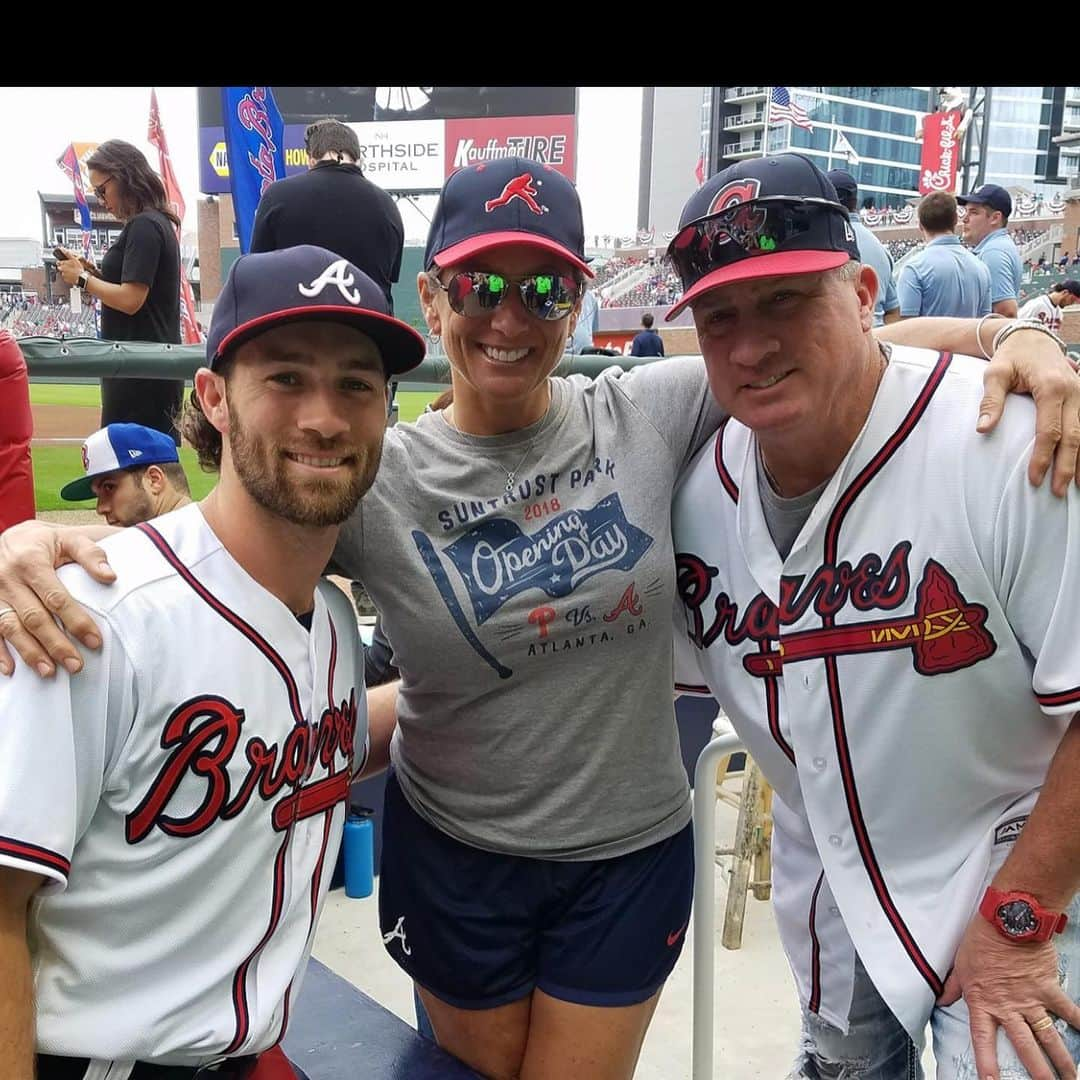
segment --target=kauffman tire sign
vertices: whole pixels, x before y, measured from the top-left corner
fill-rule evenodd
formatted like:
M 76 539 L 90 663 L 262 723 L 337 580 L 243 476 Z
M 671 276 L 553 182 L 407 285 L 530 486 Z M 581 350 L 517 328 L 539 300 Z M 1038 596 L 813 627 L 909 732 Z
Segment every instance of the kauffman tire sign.
M 567 115 L 458 119 L 445 121 L 445 175 L 449 176 L 460 168 L 514 156 L 526 157 L 550 165 L 574 181 L 576 172 L 575 143 L 575 116 Z

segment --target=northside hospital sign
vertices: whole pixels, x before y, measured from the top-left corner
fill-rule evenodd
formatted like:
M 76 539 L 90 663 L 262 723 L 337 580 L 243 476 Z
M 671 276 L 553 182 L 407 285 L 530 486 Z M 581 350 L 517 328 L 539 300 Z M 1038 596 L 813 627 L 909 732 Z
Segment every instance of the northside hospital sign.
M 512 156 L 528 157 L 550 165 L 573 180 L 576 172 L 576 116 L 573 111 L 553 114 L 374 120 L 361 120 L 337 116 L 357 133 L 365 175 L 377 185 L 391 192 L 437 192 L 451 173 L 465 166 Z M 231 190 L 223 128 L 218 125 L 204 126 L 200 115 L 200 190 L 207 194 L 223 194 Z M 304 117 L 300 124 L 278 102 L 286 122 L 284 135 L 286 176 L 302 172 L 309 166 L 303 140 L 306 127 L 313 117 Z M 553 88 L 565 99 L 550 103 L 564 106 L 567 88 Z M 469 108 L 467 100 L 460 107 Z M 544 88 L 521 88 L 528 91 Z

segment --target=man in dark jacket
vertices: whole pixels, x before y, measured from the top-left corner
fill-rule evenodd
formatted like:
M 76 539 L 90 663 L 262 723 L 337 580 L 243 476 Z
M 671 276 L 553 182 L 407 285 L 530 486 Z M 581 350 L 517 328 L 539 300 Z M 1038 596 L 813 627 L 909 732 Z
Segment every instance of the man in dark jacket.
M 653 329 L 654 318 L 651 313 L 646 312 L 642 317 L 643 330 L 636 335 L 632 341 L 630 355 L 644 357 L 664 357 L 663 341 L 657 331 Z
M 343 257 L 368 274 L 383 290 L 392 310 L 391 284 L 399 278 L 404 236 L 403 224 L 397 205 L 389 194 L 365 178 L 359 162 L 360 150 L 356 132 L 336 119 L 325 119 L 314 122 L 306 129 L 305 142 L 309 160 L 309 171 L 275 182 L 264 192 L 257 209 L 250 251 L 263 252 L 304 244 L 321 246 Z

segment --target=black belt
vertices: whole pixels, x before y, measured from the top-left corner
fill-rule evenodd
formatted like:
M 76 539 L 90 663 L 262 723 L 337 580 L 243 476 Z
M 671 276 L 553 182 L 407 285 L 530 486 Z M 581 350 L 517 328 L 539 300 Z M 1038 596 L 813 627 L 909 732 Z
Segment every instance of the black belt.
M 256 1062 L 256 1055 L 228 1059 L 214 1066 L 172 1066 L 147 1062 L 137 1062 L 130 1074 L 130 1080 L 212 1080 L 241 1080 Z M 83 1080 L 91 1059 L 37 1054 L 37 1080 Z

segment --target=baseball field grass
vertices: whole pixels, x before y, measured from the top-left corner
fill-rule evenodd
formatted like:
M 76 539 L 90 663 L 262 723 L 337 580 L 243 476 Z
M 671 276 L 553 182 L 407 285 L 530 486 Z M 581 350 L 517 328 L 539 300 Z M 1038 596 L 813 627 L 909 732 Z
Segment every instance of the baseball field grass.
M 32 449 L 36 508 L 40 511 L 69 510 L 93 508 L 95 502 L 66 502 L 58 495 L 62 486 L 83 474 L 80 443 L 66 444 L 35 444 Z M 32 406 L 100 407 L 100 391 L 97 384 L 55 384 L 33 383 L 30 388 Z M 202 498 L 214 484 L 215 476 L 200 471 L 194 451 L 187 447 L 181 447 L 180 456 L 195 499 Z M 414 420 L 438 393 L 419 391 L 399 391 L 396 397 L 400 420 Z

